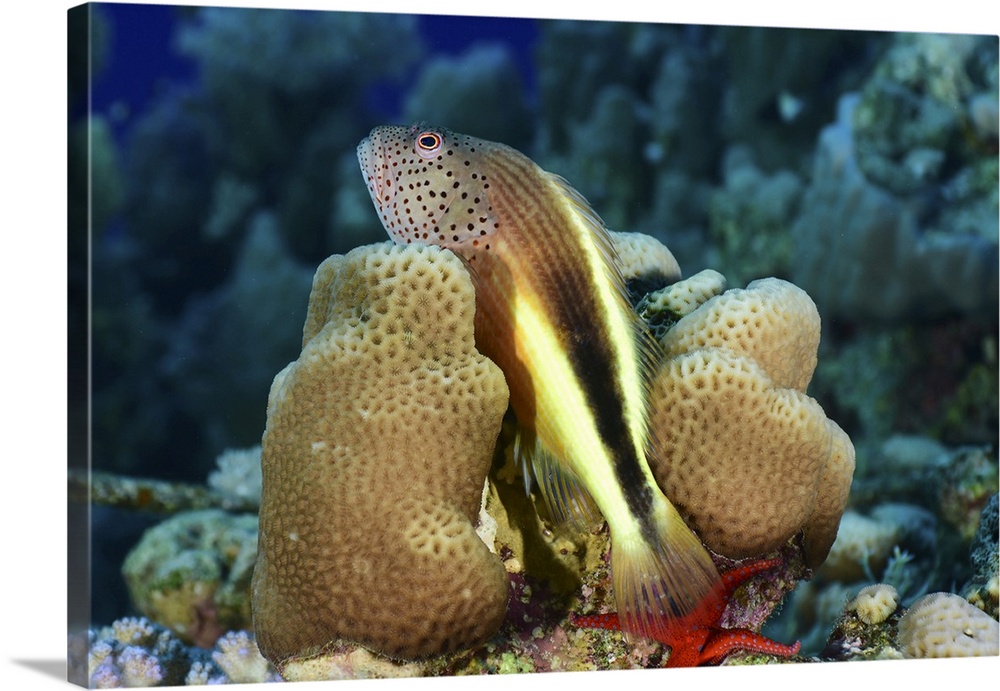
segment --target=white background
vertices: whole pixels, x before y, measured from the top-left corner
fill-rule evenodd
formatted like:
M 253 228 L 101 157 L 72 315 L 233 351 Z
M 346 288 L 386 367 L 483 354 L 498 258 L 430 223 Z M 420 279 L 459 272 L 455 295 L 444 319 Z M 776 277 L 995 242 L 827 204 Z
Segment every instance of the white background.
M 65 613 L 66 321 L 65 312 L 66 242 L 66 10 L 74 4 L 48 0 L 17 0 L 5 3 L 0 20 L 3 137 L 0 152 L 0 324 L 0 441 L 0 508 L 2 512 L 0 556 L 0 688 L 16 690 L 66 688 L 62 670 L 66 649 Z M 682 3 L 636 0 L 556 2 L 548 0 L 460 3 L 453 0 L 412 0 L 408 3 L 385 0 L 239 2 L 190 0 L 183 4 L 282 7 L 653 21 L 690 23 L 957 32 L 998 34 L 996 0 L 952 0 L 942 3 L 837 0 L 809 9 L 810 2 L 688 0 Z M 653 689 L 716 688 L 879 688 L 909 689 L 990 684 L 1000 676 L 1000 658 L 966 660 L 807 665 L 772 667 L 546 675 L 420 680 L 401 682 L 329 682 L 308 684 L 307 689 L 423 689 L 452 688 L 501 689 L 513 684 L 524 688 L 636 686 Z

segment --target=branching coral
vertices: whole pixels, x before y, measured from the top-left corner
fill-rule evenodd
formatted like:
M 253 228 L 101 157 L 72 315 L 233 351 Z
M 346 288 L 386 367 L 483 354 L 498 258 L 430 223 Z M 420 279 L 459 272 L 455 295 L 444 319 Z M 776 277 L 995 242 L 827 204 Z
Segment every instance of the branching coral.
M 107 688 L 226 684 L 231 683 L 258 683 L 278 680 L 276 673 L 261 656 L 251 636 L 246 631 L 231 631 L 221 638 L 213 649 L 186 646 L 168 630 L 143 618 L 123 618 L 100 630 L 87 632 L 87 662 L 70 657 L 70 668 L 86 664 L 85 676 L 91 688 Z
M 254 626 L 262 653 L 280 667 L 291 657 L 308 657 L 344 638 L 394 658 L 419 658 L 477 644 L 496 631 L 506 611 L 508 580 L 498 558 L 480 540 L 473 525 L 479 512 L 483 485 L 509 395 L 501 370 L 475 350 L 473 333 L 474 293 L 469 276 L 455 255 L 430 246 L 395 247 L 386 242 L 329 258 L 316 271 L 300 357 L 276 376 L 270 393 L 262 459 L 264 475 L 258 560 L 253 583 Z

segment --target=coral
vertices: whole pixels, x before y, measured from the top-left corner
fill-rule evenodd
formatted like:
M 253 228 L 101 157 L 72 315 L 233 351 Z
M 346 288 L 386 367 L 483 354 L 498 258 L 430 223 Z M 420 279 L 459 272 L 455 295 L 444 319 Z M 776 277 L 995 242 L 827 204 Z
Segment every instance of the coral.
M 220 638 L 216 644 L 216 649 L 212 654 L 212 659 L 229 679 L 234 683 L 258 683 L 267 681 L 274 672 L 270 672 L 268 662 L 264 659 L 250 635 L 245 631 L 231 631 Z
M 538 72 L 541 128 L 553 151 L 566 150 L 572 118 L 579 118 L 592 111 L 600 92 L 594 85 L 621 84 L 628 80 L 629 66 L 622 56 L 630 54 L 629 39 L 636 27 L 623 24 L 577 21 L 542 21 L 536 58 L 542 67 Z M 582 45 L 593 46 L 592 50 L 581 56 L 576 48 Z
M 814 655 L 820 652 L 826 644 L 836 623 L 842 618 L 845 603 L 849 601 L 857 591 L 858 586 L 848 586 L 836 581 L 824 583 L 816 577 L 810 581 L 799 583 L 777 615 L 770 620 L 762 630 L 767 636 L 780 640 L 796 637 L 802 641 L 802 655 Z
M 974 132 L 984 131 L 969 123 L 967 105 L 972 96 L 990 92 L 980 75 L 971 73 L 969 67 L 975 65 L 974 55 L 979 52 L 995 52 L 995 45 L 989 37 L 957 34 L 914 34 L 897 34 L 862 89 L 860 102 L 854 114 L 854 124 L 859 163 L 867 178 L 896 193 L 904 194 L 924 189 L 937 182 L 957 167 L 956 154 L 969 155 L 963 150 L 961 138 L 965 127 Z
M 1000 650 L 1000 623 L 959 596 L 950 593 L 938 592 L 926 595 L 913 604 L 900 620 L 897 641 L 899 647 L 907 657 L 916 658 L 967 657 L 974 656 L 995 656 Z
M 179 514 L 148 530 L 124 560 L 122 571 L 131 597 L 137 609 L 152 620 L 169 628 L 182 640 L 206 647 L 212 645 L 225 630 L 248 627 L 250 620 L 250 583 L 257 547 L 257 517 L 253 515 L 232 515 L 220 510 L 203 510 Z
M 679 280 L 664 288 L 645 294 L 636 306 L 636 311 L 645 322 L 657 340 L 661 340 L 670 328 L 674 326 L 681 317 L 685 316 L 709 299 L 724 292 L 726 284 L 726 278 L 717 271 L 706 269 L 684 280 Z
M 629 227 L 633 223 L 634 209 L 639 205 L 644 186 L 642 169 L 634 164 L 639 143 L 642 139 L 642 124 L 634 106 L 635 97 L 629 89 L 616 83 L 600 89 L 596 95 L 596 101 L 585 120 L 572 122 L 567 125 L 569 140 L 568 154 L 563 156 L 541 156 L 535 160 L 543 168 L 572 180 L 573 184 L 599 212 L 609 228 Z M 605 136 L 612 131 L 614 136 Z
M 126 183 L 124 217 L 128 236 L 142 253 L 145 272 L 141 277 L 144 287 L 161 300 L 174 297 L 177 277 L 171 270 L 192 281 L 200 288 L 205 286 L 206 277 L 193 270 L 209 266 L 218 259 L 215 246 L 205 244 L 200 229 L 208 218 L 214 184 L 212 157 L 212 134 L 175 87 L 167 91 L 138 118 L 131 128 L 128 147 L 123 158 Z M 141 179 L 143 184 L 127 184 Z
M 891 496 L 926 508 L 952 527 L 962 541 L 971 540 L 979 525 L 981 512 L 993 494 L 997 492 L 999 483 L 996 451 L 991 445 L 950 448 L 930 439 L 905 435 L 893 435 L 881 445 L 873 463 L 859 473 L 852 497 L 856 505 L 862 506 L 878 502 L 882 497 Z
M 110 473 L 81 471 L 74 469 L 69 472 L 69 497 L 72 502 L 89 502 L 94 506 L 108 506 L 169 514 L 200 509 L 217 508 L 237 512 L 255 511 L 259 503 L 259 496 L 251 498 L 219 493 L 208 489 L 204 485 L 140 478 L 133 478 Z
M 202 231 L 206 240 L 217 241 L 237 233 L 250 212 L 259 201 L 259 192 L 254 185 L 232 174 L 223 173 L 214 182 L 208 217 Z
M 956 449 L 943 458 L 941 465 L 937 469 L 938 481 L 935 485 L 937 489 L 937 511 L 945 521 L 952 525 L 963 539 L 970 541 L 978 529 L 983 510 L 1000 488 L 996 449 L 988 447 L 965 447 Z
M 815 366 L 820 321 L 808 296 L 786 282 L 770 279 L 751 283 L 746 290 L 729 291 L 710 299 L 678 322 L 662 340 L 667 355 L 652 383 L 649 424 L 660 437 L 660 454 L 650 464 L 658 482 L 709 548 L 730 558 L 758 556 L 777 548 L 803 530 L 806 561 L 812 568 L 821 564 L 834 540 L 854 469 L 854 450 L 846 434 L 823 414 L 822 407 L 803 393 Z
M 791 229 L 796 260 L 791 269 L 792 280 L 809 292 L 825 315 L 861 320 L 895 321 L 916 316 L 933 317 L 951 314 L 994 315 L 998 304 L 997 240 L 946 228 L 931 234 L 913 205 L 868 181 L 860 168 L 851 121 L 858 102 L 857 95 L 847 95 L 841 101 L 837 122 L 821 131 L 811 181 L 803 195 L 801 212 Z M 980 224 L 996 224 L 996 207 L 983 213 Z
M 626 282 L 638 279 L 655 282 L 672 283 L 681 277 L 681 271 L 676 259 L 666 245 L 651 236 L 639 233 L 610 231 L 609 235 L 617 256 L 617 264 Z
M 995 619 L 998 618 L 998 596 L 1000 589 L 1000 579 L 998 579 L 998 562 L 1000 558 L 998 551 L 998 541 L 1000 534 L 998 530 L 998 495 L 994 494 L 982 511 L 979 526 L 971 547 L 971 559 L 973 570 L 973 577 L 963 590 L 963 594 L 970 602 L 984 611 Z
M 832 660 L 877 659 L 900 659 L 902 655 L 895 643 L 896 632 L 902 609 L 899 605 L 898 594 L 892 586 L 884 583 L 876 583 L 860 589 L 855 596 L 844 604 L 843 589 L 836 587 L 830 589 L 839 596 L 843 610 L 831 628 L 823 627 L 824 633 L 829 630 L 829 637 L 820 655 L 821 659 Z
M 822 123 L 822 118 L 832 110 L 837 95 L 858 85 L 882 37 L 864 32 L 808 31 L 771 27 L 720 27 L 716 38 L 721 44 L 722 60 L 718 69 L 730 75 L 721 87 L 723 93 L 717 108 L 721 122 L 716 136 L 727 141 L 748 142 L 762 167 L 768 170 L 798 167 L 803 149 L 807 151 L 813 134 Z
M 357 102 L 364 84 L 374 78 L 400 74 L 420 55 L 419 41 L 415 40 L 415 17 L 403 15 L 325 12 L 278 11 L 252 8 L 204 8 L 177 35 L 177 50 L 198 62 L 204 87 L 223 126 L 231 127 L 223 143 L 229 160 L 239 174 L 256 173 L 265 165 L 286 163 L 307 138 L 328 121 L 339 119 L 343 105 Z
M 537 491 L 526 494 L 519 462 L 515 460 L 512 443 L 513 433 L 511 429 L 502 434 L 500 445 L 503 463 L 492 471 L 485 510 L 497 525 L 492 542 L 488 543 L 501 558 L 509 574 L 529 574 L 533 577 L 545 581 L 549 590 L 559 596 L 577 592 L 585 575 L 600 567 L 603 549 L 606 545 L 607 535 L 602 532 L 579 532 L 555 529 L 543 500 Z
M 751 282 L 746 289 L 732 289 L 706 301 L 672 328 L 661 341 L 667 359 L 704 348 L 726 350 L 752 359 L 765 371 L 776 387 L 794 389 L 804 394 L 815 370 L 820 336 L 820 317 L 813 302 L 804 291 L 785 281 L 771 278 Z
M 88 632 L 89 643 L 88 668 L 89 687 L 96 688 L 146 687 L 179 683 L 183 676 L 186 663 L 183 657 L 184 647 L 167 631 L 143 618 L 124 618 L 101 630 Z
M 880 521 L 860 514 L 852 510 L 846 510 L 841 518 L 839 531 L 821 571 L 827 578 L 847 583 L 858 581 L 865 576 L 867 568 L 874 573 L 880 573 L 885 566 L 894 547 L 901 540 L 902 528 L 897 523 Z
M 847 606 L 848 610 L 856 612 L 858 617 L 866 624 L 879 624 L 886 620 L 896 609 L 899 603 L 899 593 L 892 585 L 881 583 L 863 587 Z
M 104 237 L 110 220 L 120 211 L 124 198 L 124 183 L 121 169 L 120 154 L 115 144 L 111 123 L 104 117 L 95 115 L 72 127 L 69 134 L 70 161 L 75 164 L 70 172 L 74 182 L 70 190 L 76 192 L 87 192 L 83 198 L 73 196 L 70 200 L 73 205 L 69 213 L 93 229 L 95 239 Z
M 251 683 L 281 681 L 276 673 L 260 655 L 252 638 L 246 631 L 232 631 L 221 637 L 213 649 L 186 646 L 168 630 L 143 618 L 126 618 L 114 621 L 110 626 L 87 632 L 87 659 L 83 677 L 91 688 L 110 688 Z M 72 675 L 75 666 L 83 663 L 71 656 L 69 663 Z
M 209 488 L 224 496 L 253 505 L 259 505 L 260 500 L 262 479 L 261 464 L 261 449 L 260 445 L 246 449 L 228 449 L 216 457 L 216 469 L 209 474 L 207 481 Z
M 420 662 L 400 662 L 391 660 L 364 649 L 350 646 L 342 646 L 331 650 L 325 650 L 322 654 L 302 659 L 291 659 L 282 666 L 282 678 L 287 681 L 313 681 L 384 678 L 401 678 L 423 676 L 427 674 L 426 665 Z
M 260 651 L 280 668 L 291 658 L 310 657 L 344 639 L 395 658 L 417 658 L 475 645 L 497 631 L 506 610 L 508 585 L 504 568 L 474 531 L 484 484 L 509 394 L 501 371 L 475 350 L 473 333 L 474 293 L 467 272 L 454 254 L 429 246 L 398 247 L 385 243 L 330 257 L 317 269 L 304 328 L 302 354 L 275 377 L 271 390 L 263 446 L 263 488 L 258 559 L 253 582 L 254 624 Z

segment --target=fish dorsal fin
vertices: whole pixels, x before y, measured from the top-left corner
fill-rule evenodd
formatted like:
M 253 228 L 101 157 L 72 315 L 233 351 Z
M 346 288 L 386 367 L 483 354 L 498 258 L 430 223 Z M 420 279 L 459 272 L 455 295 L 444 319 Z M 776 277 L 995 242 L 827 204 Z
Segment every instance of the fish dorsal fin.
M 582 194 L 578 191 L 565 179 L 557 174 L 546 172 L 545 174 L 556 187 L 570 207 L 577 215 L 589 232 L 604 261 L 610 278 L 618 297 L 624 305 L 628 305 L 627 294 L 624 278 L 621 271 L 619 259 L 609 232 L 603 221 Z
M 567 525 L 582 532 L 603 521 L 603 517 L 582 483 L 572 471 L 562 466 L 544 447 L 532 432 L 519 428 L 514 443 L 515 461 L 520 463 L 524 477 L 526 492 L 530 492 L 531 481 L 534 477 L 554 523 L 561 525 Z

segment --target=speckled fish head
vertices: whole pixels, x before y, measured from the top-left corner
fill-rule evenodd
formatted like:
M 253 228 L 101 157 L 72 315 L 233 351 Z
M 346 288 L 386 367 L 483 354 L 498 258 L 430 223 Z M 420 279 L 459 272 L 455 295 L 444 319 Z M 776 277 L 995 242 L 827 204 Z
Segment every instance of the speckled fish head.
M 357 154 L 372 199 L 387 232 L 399 244 L 419 243 L 440 245 L 467 255 L 488 248 L 490 237 L 499 230 L 499 221 L 490 202 L 489 152 L 505 146 L 453 132 L 443 128 L 415 125 L 410 127 L 396 126 L 378 126 L 358 145 Z

